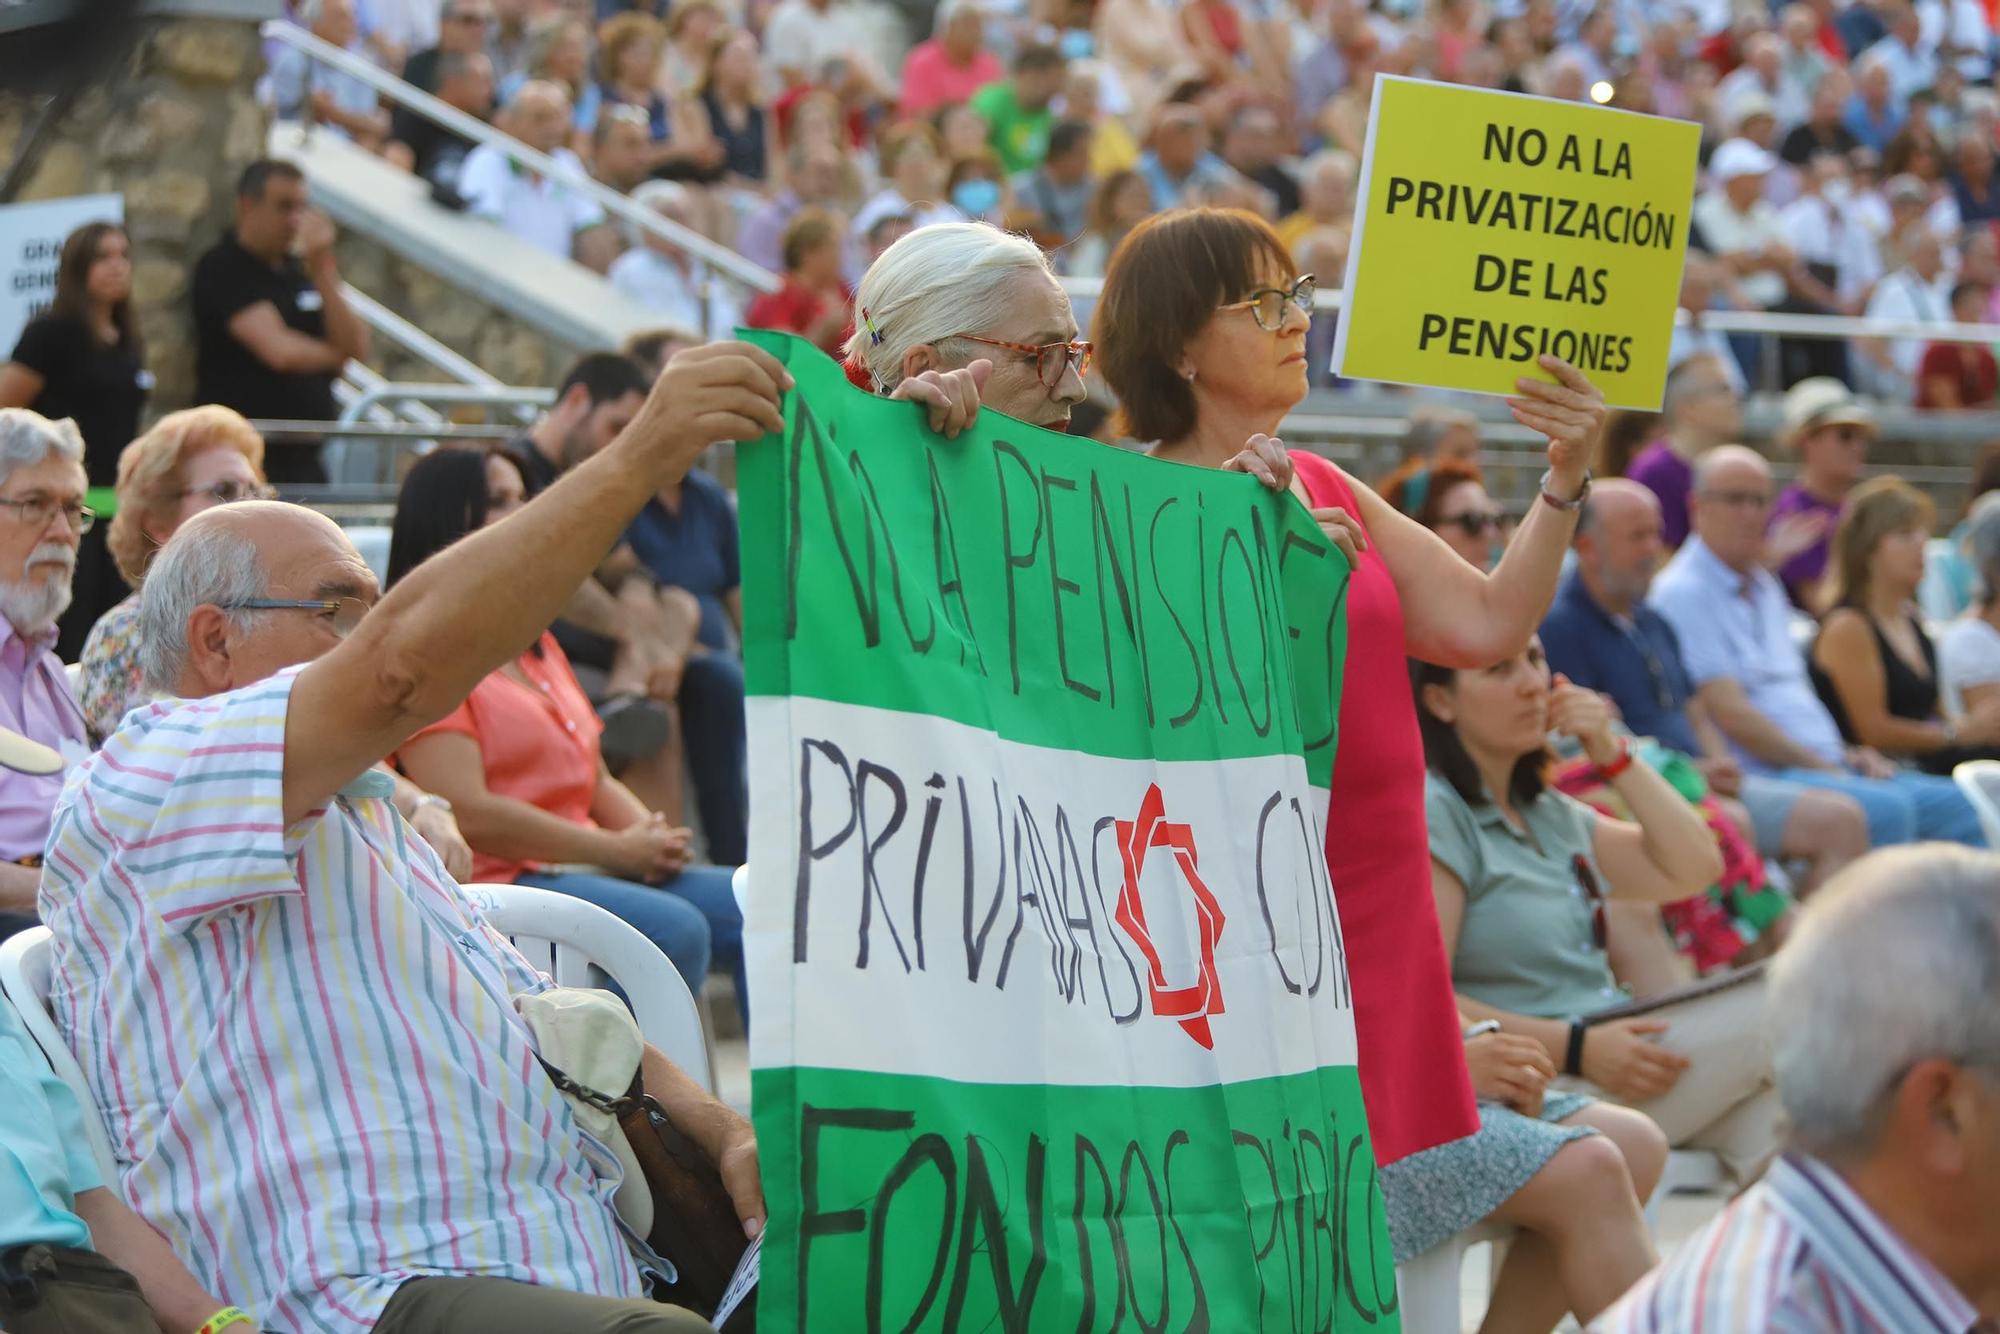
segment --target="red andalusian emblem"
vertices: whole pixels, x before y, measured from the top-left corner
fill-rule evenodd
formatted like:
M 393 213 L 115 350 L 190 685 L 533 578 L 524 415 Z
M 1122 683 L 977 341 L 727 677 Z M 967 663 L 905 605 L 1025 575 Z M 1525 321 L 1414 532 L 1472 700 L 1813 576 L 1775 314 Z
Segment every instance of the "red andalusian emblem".
M 1191 825 L 1166 822 L 1162 792 L 1155 783 L 1145 793 L 1136 821 L 1115 821 L 1123 865 L 1123 883 L 1114 916 L 1148 960 L 1151 1007 L 1155 1014 L 1178 1021 L 1190 1037 L 1206 1049 L 1214 1047 L 1208 1016 L 1225 1011 L 1215 967 L 1215 948 L 1226 921 L 1218 903 L 1199 875 L 1197 854 Z M 1170 848 L 1174 864 L 1190 888 L 1198 917 L 1199 978 L 1190 986 L 1168 987 L 1159 954 L 1150 936 L 1138 884 L 1149 850 Z

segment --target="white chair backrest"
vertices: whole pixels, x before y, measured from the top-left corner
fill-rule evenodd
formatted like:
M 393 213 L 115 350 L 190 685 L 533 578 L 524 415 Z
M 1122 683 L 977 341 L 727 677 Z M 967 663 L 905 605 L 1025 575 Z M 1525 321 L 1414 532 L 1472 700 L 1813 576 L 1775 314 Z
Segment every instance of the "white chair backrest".
M 1951 563 L 1956 554 L 1956 544 L 1949 538 L 1931 538 L 1925 544 L 1925 572 L 1919 585 L 1917 599 L 1920 612 L 1927 621 L 1950 621 L 1965 609 L 1958 599 L 1951 576 Z
M 670 959 L 636 929 L 595 904 L 547 890 L 511 884 L 469 884 L 463 889 L 497 930 L 509 937 L 528 962 L 564 986 L 604 987 L 606 979 L 614 980 L 628 997 L 642 1035 L 706 1090 L 715 1092 L 713 1063 L 696 1001 Z
M 69 1087 L 81 1111 L 85 1134 L 105 1184 L 117 1181 L 116 1163 L 109 1138 L 81 1068 L 60 1034 L 47 1005 L 51 982 L 52 936 L 46 927 L 37 926 L 20 932 L 0 944 L 0 984 L 30 1035 L 41 1048 L 56 1075 Z
M 749 887 L 747 864 L 737 867 L 732 874 L 732 891 L 741 916 L 747 921 L 748 915 L 748 897 Z
M 1952 777 L 1977 814 L 1989 845 L 2000 849 L 2000 760 L 1983 759 L 1963 762 L 1956 766 Z

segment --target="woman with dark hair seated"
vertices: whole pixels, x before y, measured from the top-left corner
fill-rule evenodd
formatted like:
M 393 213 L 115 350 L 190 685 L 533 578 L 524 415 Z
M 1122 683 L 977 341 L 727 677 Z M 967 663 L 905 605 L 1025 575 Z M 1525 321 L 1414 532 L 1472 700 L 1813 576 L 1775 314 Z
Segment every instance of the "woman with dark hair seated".
M 700 990 L 712 956 L 735 974 L 739 1008 L 746 1007 L 740 916 L 726 867 L 690 866 L 690 833 L 649 810 L 607 770 L 600 751 L 597 718 L 555 638 L 546 633 L 517 660 L 481 681 L 458 711 L 409 739 L 395 759 L 414 782 L 449 801 L 475 857 L 473 880 L 533 885 L 596 903 L 639 929 L 671 958 L 692 992 Z M 391 587 L 424 560 L 472 531 L 503 520 L 524 503 L 525 485 L 517 464 L 502 452 L 441 449 L 418 461 L 402 483 L 392 540 L 388 580 Z
M 1484 669 L 1453 669 L 1415 662 L 1411 674 L 1429 776 L 1426 797 L 1433 893 L 1461 1012 L 1538 1042 L 1575 1091 L 1603 1093 L 1649 1115 L 1674 1145 L 1711 1148 L 1741 1185 L 1752 1182 L 1778 1148 L 1782 1116 L 1761 1037 L 1762 982 L 1753 975 L 1726 987 L 1700 982 L 1688 996 L 1655 998 L 1642 1013 L 1619 1017 L 1628 1000 L 1610 968 L 1607 898 L 1659 905 L 1696 895 L 1720 876 L 1721 858 L 1700 814 L 1617 733 L 1604 697 L 1551 676 L 1537 638 L 1525 650 Z M 1635 818 L 1629 822 L 1605 816 L 1547 786 L 1550 732 L 1573 739 Z
M 1505 547 L 1508 530 L 1507 515 L 1486 489 L 1478 464 L 1454 459 L 1435 465 L 1428 473 L 1423 501 L 1411 513 L 1418 523 L 1438 534 L 1445 543 L 1478 570 L 1492 570 Z

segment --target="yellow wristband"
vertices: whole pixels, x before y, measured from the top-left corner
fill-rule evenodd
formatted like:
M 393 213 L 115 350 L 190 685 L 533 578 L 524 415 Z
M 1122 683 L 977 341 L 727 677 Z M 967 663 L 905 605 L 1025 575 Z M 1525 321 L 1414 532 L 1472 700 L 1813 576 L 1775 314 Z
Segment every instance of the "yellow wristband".
M 196 1330 L 194 1334 L 218 1334 L 229 1326 L 253 1324 L 251 1317 L 239 1307 L 230 1304 L 215 1313 Z

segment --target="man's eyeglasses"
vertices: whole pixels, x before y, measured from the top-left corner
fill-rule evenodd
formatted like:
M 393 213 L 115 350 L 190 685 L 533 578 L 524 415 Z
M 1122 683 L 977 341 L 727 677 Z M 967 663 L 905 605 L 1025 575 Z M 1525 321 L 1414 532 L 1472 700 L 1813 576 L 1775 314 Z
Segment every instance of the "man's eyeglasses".
M 970 334 L 959 334 L 965 340 L 1034 356 L 1039 383 L 1052 391 L 1059 386 L 1067 370 L 1073 365 L 1079 377 L 1088 371 L 1094 352 L 1094 345 L 1087 341 L 1062 341 L 1038 345 L 1025 344 Z
M 1571 862 L 1575 878 L 1591 910 L 1591 940 L 1599 950 L 1607 949 L 1608 938 L 1604 894 L 1589 859 L 1584 854 L 1576 854 Z
M 33 495 L 22 499 L 0 499 L 0 504 L 12 509 L 20 520 L 29 527 L 36 530 L 45 529 L 58 510 L 63 513 L 69 525 L 80 535 L 89 532 L 94 525 L 96 517 L 95 511 L 79 502 L 59 502 L 45 496 Z
M 1255 291 L 1245 300 L 1220 306 L 1218 311 L 1228 311 L 1249 308 L 1261 329 L 1274 332 L 1282 327 L 1286 303 L 1294 304 L 1310 319 L 1316 291 L 1316 278 L 1310 273 L 1299 278 L 1290 289 L 1267 288 Z
M 221 605 L 222 610 L 300 610 L 316 612 L 324 621 L 326 626 L 335 637 L 344 639 L 357 627 L 370 609 L 370 604 L 354 596 L 336 599 L 310 600 L 258 598 L 245 599 Z
M 1699 498 L 1705 501 L 1728 506 L 1752 508 L 1761 510 L 1769 507 L 1772 503 L 1772 496 L 1766 491 L 1705 491 L 1697 493 Z
M 1462 514 L 1442 517 L 1438 521 L 1439 526 L 1456 526 L 1469 538 L 1475 538 L 1490 533 L 1497 534 L 1502 528 L 1505 516 L 1499 511 L 1469 512 Z
M 276 489 L 263 483 L 254 482 L 245 483 L 232 479 L 226 479 L 204 487 L 187 488 L 174 493 L 176 498 L 205 496 L 217 504 L 226 505 L 248 500 L 268 500 L 277 497 Z

